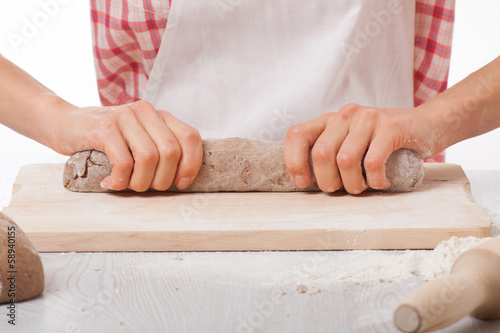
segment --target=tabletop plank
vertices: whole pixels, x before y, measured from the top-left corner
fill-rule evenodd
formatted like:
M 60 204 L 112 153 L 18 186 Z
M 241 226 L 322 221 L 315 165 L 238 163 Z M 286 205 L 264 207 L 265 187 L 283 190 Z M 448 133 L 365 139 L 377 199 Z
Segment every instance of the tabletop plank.
M 42 254 L 47 278 L 46 290 L 41 298 L 18 304 L 19 318 L 15 329 L 21 332 L 277 332 L 396 332 L 392 319 L 392 312 L 400 300 L 412 290 L 426 281 L 417 276 L 386 280 L 377 279 L 377 271 L 359 281 L 341 281 L 327 278 L 341 258 L 325 251 L 323 263 L 307 273 L 299 267 L 310 258 L 310 253 L 303 252 L 273 253 L 244 253 L 86 253 Z M 465 327 L 467 332 L 498 332 L 500 322 L 483 322 L 468 317 L 460 322 L 440 332 L 457 332 L 457 328 Z M 1 320 L 0 331 L 6 328 L 6 320 Z M 6 311 L 2 306 L 0 314 Z

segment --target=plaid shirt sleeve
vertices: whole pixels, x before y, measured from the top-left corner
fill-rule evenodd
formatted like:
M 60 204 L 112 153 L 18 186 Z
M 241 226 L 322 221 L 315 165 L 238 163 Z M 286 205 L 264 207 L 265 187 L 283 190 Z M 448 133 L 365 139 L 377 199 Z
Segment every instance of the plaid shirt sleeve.
M 145 87 L 161 42 L 167 22 L 168 14 L 172 0 L 91 0 L 91 12 L 94 54 L 98 88 L 102 105 L 119 105 L 139 100 Z M 414 105 L 419 105 L 431 99 L 446 89 L 450 59 L 454 17 L 455 0 L 416 0 L 414 67 Z M 428 161 L 444 161 L 444 153 L 442 153 Z

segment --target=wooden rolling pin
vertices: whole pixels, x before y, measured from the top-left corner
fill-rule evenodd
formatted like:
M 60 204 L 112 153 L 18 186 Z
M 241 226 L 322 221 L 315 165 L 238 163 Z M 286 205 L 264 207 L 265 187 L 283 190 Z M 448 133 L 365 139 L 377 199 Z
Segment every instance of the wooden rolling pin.
M 456 259 L 449 276 L 437 279 L 426 284 L 409 295 L 396 309 L 394 315 L 394 322 L 399 330 L 406 333 L 427 332 L 443 328 L 470 314 L 474 317 L 481 319 L 494 319 L 500 317 L 500 235 L 476 247 L 465 252 Z
M 284 141 L 262 141 L 237 138 L 203 140 L 203 163 L 197 176 L 190 186 L 181 192 L 208 192 L 231 191 L 241 192 L 252 191 L 320 191 L 313 173 L 310 186 L 304 189 L 297 188 L 288 175 L 283 159 Z M 105 154 L 96 150 L 80 152 L 74 155 L 67 161 L 63 177 L 64 187 L 72 191 L 83 192 L 106 192 L 100 186 L 101 180 L 110 175 L 112 170 L 112 165 Z M 391 183 L 390 192 L 407 192 L 413 190 L 421 184 L 424 176 L 423 164 L 418 154 L 412 150 L 401 149 L 393 153 L 386 164 L 386 174 Z M 179 191 L 173 184 L 169 191 Z

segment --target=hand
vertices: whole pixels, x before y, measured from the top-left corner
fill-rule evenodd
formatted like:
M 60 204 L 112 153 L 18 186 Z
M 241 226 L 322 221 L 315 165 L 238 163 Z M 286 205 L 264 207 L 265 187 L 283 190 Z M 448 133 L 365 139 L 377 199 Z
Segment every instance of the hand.
M 100 185 L 108 189 L 119 190 L 129 189 L 140 192 L 150 189 L 165 191 L 174 182 L 179 189 L 185 188 L 193 181 L 201 166 L 203 154 L 200 134 L 195 129 L 175 118 L 166 111 L 157 110 L 149 103 L 141 101 L 126 105 L 111 107 L 93 107 L 79 108 L 72 105 L 66 105 L 65 110 L 52 119 L 49 147 L 62 154 L 71 155 L 79 151 L 93 149 L 100 150 L 107 154 L 113 167 L 112 174 L 104 179 Z
M 352 194 L 359 194 L 368 188 L 385 189 L 390 187 L 390 183 L 385 174 L 385 165 L 392 152 L 400 148 L 407 148 L 412 149 L 419 153 L 423 159 L 438 154 L 441 150 L 440 129 L 432 119 L 432 114 L 429 110 L 420 108 L 412 109 L 380 109 L 365 107 L 354 104 L 344 105 L 337 113 L 327 113 L 309 121 L 289 127 L 286 137 L 284 155 L 284 161 L 290 176 L 296 185 L 302 189 L 309 185 L 311 177 L 308 161 L 308 151 L 312 146 L 312 157 L 315 176 L 321 190 L 327 192 L 333 192 L 342 188 Z M 363 174 L 362 165 L 366 172 L 366 178 Z

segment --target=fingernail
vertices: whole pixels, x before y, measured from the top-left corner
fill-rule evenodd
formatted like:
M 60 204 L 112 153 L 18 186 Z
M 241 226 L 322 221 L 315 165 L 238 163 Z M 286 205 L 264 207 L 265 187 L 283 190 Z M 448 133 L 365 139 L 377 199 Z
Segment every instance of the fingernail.
M 102 189 L 109 190 L 111 189 L 105 180 L 103 180 L 100 182 L 100 186 Z
M 299 175 L 295 177 L 295 184 L 300 188 L 304 188 L 308 186 L 308 182 L 306 178 L 304 176 L 300 175 Z
M 183 189 L 187 187 L 191 182 L 191 178 L 186 177 L 182 177 L 177 181 L 176 186 L 179 189 Z

